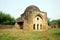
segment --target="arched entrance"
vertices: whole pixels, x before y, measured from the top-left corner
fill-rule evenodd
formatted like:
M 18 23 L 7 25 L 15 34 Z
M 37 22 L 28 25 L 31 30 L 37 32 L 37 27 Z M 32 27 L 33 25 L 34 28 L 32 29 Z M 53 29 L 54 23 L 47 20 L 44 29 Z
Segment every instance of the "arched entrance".
M 43 20 L 41 16 L 37 15 L 33 20 L 34 25 L 33 23 L 33 29 L 36 30 L 42 30 L 42 20 Z

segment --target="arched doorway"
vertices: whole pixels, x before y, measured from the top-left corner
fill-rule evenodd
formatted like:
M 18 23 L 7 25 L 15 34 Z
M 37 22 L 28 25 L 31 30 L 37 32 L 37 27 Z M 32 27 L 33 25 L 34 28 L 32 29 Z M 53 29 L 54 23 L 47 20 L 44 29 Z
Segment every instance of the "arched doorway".
M 33 28 L 35 31 L 35 24 L 33 24 Z
M 35 18 L 33 20 L 34 25 L 33 23 L 33 29 L 36 30 L 41 30 L 42 28 L 42 20 L 43 20 L 41 16 L 39 15 L 35 16 Z

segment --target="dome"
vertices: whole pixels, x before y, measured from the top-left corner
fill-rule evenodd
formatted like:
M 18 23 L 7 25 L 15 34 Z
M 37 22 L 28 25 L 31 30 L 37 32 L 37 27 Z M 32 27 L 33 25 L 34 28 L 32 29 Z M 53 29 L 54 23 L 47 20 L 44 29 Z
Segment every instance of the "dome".
M 38 7 L 33 5 L 31 5 L 27 7 L 25 11 L 33 10 L 40 11 Z

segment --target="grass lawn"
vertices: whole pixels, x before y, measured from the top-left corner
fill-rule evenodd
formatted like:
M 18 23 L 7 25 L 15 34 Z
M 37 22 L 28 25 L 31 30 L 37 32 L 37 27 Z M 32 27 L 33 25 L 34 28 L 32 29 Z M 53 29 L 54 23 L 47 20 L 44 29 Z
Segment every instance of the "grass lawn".
M 29 31 L 25 30 L 13 29 L 0 29 L 0 40 L 60 40 L 60 29 L 59 28 L 55 28 L 53 29 L 49 29 L 46 31 L 40 32 L 42 31 Z

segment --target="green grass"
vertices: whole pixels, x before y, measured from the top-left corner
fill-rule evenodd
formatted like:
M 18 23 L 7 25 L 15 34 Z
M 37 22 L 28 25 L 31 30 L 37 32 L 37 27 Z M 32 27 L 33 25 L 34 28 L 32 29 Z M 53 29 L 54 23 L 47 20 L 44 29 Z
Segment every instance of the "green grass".
M 25 30 L 13 29 L 1 29 L 0 32 L 0 40 L 60 40 L 60 29 L 59 28 L 55 28 L 53 29 L 49 29 L 46 31 L 40 32 L 42 31 L 29 31 Z

